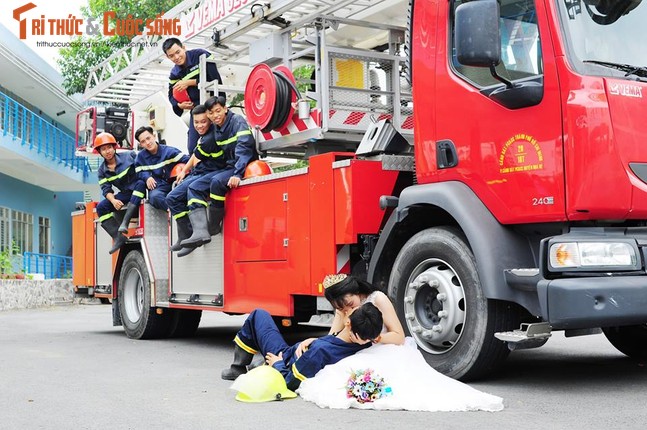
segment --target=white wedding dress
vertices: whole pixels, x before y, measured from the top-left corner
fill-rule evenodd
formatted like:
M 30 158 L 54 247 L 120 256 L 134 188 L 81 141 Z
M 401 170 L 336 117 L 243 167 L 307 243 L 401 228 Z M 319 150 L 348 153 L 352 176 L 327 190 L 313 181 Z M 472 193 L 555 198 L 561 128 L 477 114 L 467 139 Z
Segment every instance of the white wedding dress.
M 321 370 L 313 377 L 302 382 L 297 392 L 304 400 L 312 402 L 323 408 L 344 409 L 351 408 L 391 410 L 431 411 L 499 411 L 503 409 L 503 398 L 481 392 L 463 383 L 448 377 L 436 371 L 427 364 L 412 338 L 407 337 L 404 345 L 376 344 Z M 345 386 L 352 371 L 371 369 L 381 376 L 392 389 L 392 394 L 369 403 L 360 403 L 353 398 L 347 398 Z

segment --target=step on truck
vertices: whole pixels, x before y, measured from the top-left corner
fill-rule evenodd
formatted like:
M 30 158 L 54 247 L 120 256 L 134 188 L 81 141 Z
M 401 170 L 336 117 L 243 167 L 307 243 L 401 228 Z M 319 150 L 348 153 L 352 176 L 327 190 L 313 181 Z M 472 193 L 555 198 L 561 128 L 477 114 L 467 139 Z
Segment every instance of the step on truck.
M 244 111 L 263 157 L 307 158 L 305 167 L 247 179 L 227 196 L 224 230 L 209 243 L 181 260 L 167 250 L 176 233 L 168 215 L 143 204 L 126 246 L 112 257 L 108 255 L 109 239 L 96 225 L 92 202 L 74 215 L 74 281 L 79 289 L 112 301 L 114 319 L 133 338 L 187 335 L 196 331 L 202 310 L 242 314 L 262 306 L 283 323 L 326 323 L 332 309 L 323 298 L 321 282 L 326 273 L 349 273 L 366 278 L 390 295 L 403 326 L 436 370 L 462 380 L 479 378 L 497 369 L 512 350 L 542 346 L 556 330 L 571 336 L 602 332 L 619 351 L 635 359 L 647 357 L 647 151 L 643 148 L 647 138 L 647 33 L 640 28 L 647 19 L 647 6 L 640 0 L 514 0 L 308 1 L 273 0 L 260 5 L 238 2 L 224 11 L 220 2 L 196 2 L 172 9 L 167 15 L 182 19 L 184 44 L 211 50 L 221 71 L 231 66 L 245 83 L 201 86 L 204 97 L 219 90 L 243 94 Z M 163 52 L 154 49 L 116 53 L 128 63 L 116 71 L 114 61 L 98 65 L 85 90 L 86 99 L 135 105 L 167 87 Z

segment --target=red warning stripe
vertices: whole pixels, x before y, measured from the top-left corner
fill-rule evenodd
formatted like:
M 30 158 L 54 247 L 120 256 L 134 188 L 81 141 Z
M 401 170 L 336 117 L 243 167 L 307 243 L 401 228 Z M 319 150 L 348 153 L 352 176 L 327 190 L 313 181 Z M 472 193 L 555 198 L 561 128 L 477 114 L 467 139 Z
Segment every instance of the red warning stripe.
M 405 120 L 402 125 L 402 129 L 413 129 L 414 127 L 413 115 L 409 115 Z
M 351 112 L 343 123 L 343 124 L 350 125 L 356 125 L 363 119 L 366 114 L 365 112 Z

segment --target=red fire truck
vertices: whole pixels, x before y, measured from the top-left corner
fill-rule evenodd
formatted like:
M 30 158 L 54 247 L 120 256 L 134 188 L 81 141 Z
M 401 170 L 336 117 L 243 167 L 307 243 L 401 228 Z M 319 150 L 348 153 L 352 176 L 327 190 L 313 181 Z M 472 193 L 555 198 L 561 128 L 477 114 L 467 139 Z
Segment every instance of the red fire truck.
M 133 339 L 192 334 L 204 309 L 240 314 L 261 306 L 282 320 L 324 322 L 330 309 L 322 296 L 321 280 L 328 273 L 361 275 L 388 293 L 406 330 L 436 369 L 455 378 L 472 379 L 493 371 L 512 350 L 542 346 L 555 329 L 571 336 L 602 332 L 618 350 L 634 358 L 647 356 L 647 183 L 646 118 L 647 33 L 640 29 L 647 18 L 647 6 L 639 0 L 485 0 L 338 1 L 320 2 L 281 0 L 260 6 L 241 1 L 230 10 L 218 11 L 218 2 L 205 2 L 169 12 L 184 19 L 187 46 L 202 44 L 215 52 L 219 68 L 237 61 L 254 66 L 246 81 L 245 110 L 263 155 L 304 155 L 309 161 L 308 167 L 249 179 L 227 196 L 224 233 L 182 260 L 167 251 L 175 233 L 167 215 L 144 204 L 127 246 L 113 257 L 108 256 L 109 238 L 96 227 L 92 202 L 74 215 L 74 280 L 78 288 L 112 301 L 114 318 Z M 88 85 L 87 98 L 116 102 L 114 86 L 129 91 L 159 64 L 160 52 L 144 52 L 122 71 L 102 81 L 101 64 Z M 279 81 L 299 64 L 312 64 L 313 75 L 295 80 L 305 104 Z M 287 119 L 271 124 L 276 110 L 288 109 Z M 164 75 L 154 90 L 165 89 Z

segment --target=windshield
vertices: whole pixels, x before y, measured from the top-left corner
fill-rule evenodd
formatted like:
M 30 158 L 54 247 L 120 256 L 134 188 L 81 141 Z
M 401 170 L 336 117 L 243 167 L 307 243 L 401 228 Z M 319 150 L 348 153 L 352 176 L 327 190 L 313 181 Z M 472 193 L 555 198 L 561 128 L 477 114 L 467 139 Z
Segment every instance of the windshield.
M 647 65 L 647 32 L 644 27 L 647 22 L 647 3 L 640 0 L 556 0 L 558 4 L 568 47 L 569 59 L 574 68 L 580 73 L 589 75 L 623 77 L 630 79 L 645 79 L 645 72 L 639 70 Z

